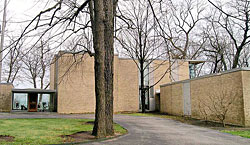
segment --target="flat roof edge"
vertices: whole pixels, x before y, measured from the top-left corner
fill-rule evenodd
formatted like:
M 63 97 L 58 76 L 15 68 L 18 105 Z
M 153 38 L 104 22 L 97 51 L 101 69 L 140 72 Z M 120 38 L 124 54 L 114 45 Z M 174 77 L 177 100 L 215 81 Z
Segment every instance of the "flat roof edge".
M 209 74 L 202 76 L 197 77 L 195 78 L 184 80 L 174 82 L 161 85 L 159 86 L 162 87 L 163 87 L 175 84 L 181 83 L 185 83 L 189 82 L 193 80 L 196 80 L 209 77 L 223 75 L 221 74 L 225 74 L 241 71 L 250 71 L 250 67 L 245 67 L 241 68 L 238 68 L 225 71 L 221 72 L 222 73 Z
M 183 59 L 171 59 L 171 61 L 180 60 L 186 62 L 201 63 L 208 62 L 205 60 L 199 60 Z M 61 51 L 57 51 L 59 52 L 53 56 L 57 55 L 61 56 L 65 54 L 74 54 L 74 52 L 65 50 L 59 50 Z M 132 60 L 133 58 L 126 56 L 127 57 L 123 56 L 119 56 L 119 55 L 120 54 L 116 53 L 113 55 L 116 56 L 120 59 L 123 60 Z M 154 58 L 154 60 L 158 60 L 169 61 L 169 59 L 167 58 Z M 84 54 L 82 53 L 76 53 L 80 55 L 80 54 Z M 134 60 L 139 60 L 136 58 L 134 58 Z
M 15 93 L 42 93 L 47 94 L 45 93 L 51 94 L 52 93 L 56 93 L 56 90 L 50 90 L 36 89 L 14 89 L 16 88 L 12 89 L 12 92 Z
M 11 83 L 0 83 L 0 85 L 12 85 L 13 87 L 13 84 Z

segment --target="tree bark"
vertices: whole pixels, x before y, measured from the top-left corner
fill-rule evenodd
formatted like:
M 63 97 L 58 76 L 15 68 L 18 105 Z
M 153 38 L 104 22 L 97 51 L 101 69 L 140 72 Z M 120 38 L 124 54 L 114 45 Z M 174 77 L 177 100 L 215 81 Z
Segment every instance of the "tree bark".
M 104 0 L 105 22 L 104 20 L 105 31 L 104 29 L 105 50 L 105 70 L 104 74 L 105 78 L 105 94 L 106 104 L 105 108 L 106 118 L 106 135 L 110 136 L 114 134 L 113 123 L 113 71 L 114 51 L 113 45 L 114 33 L 114 19 L 113 4 L 113 0 Z
M 143 64 L 143 62 L 144 61 L 140 62 L 140 79 L 141 83 L 140 86 L 141 98 L 142 112 L 143 113 L 147 112 L 146 111 L 145 98 L 144 80 L 144 71 L 143 67 L 144 69 Z
M 232 69 L 237 68 L 239 61 L 240 55 L 242 48 L 237 48 L 237 51 L 235 55 L 233 60 L 233 64 Z
M 105 111 L 105 80 L 104 76 L 105 64 L 105 54 L 104 33 L 104 28 L 105 30 L 104 21 L 105 16 L 104 11 L 104 1 L 102 0 L 95 0 L 94 3 L 94 21 L 95 23 L 93 33 L 94 40 L 95 60 L 95 86 L 96 100 L 95 121 L 93 130 L 92 134 L 96 136 L 98 138 L 105 137 L 106 135 L 106 125 L 105 120 L 106 116 Z

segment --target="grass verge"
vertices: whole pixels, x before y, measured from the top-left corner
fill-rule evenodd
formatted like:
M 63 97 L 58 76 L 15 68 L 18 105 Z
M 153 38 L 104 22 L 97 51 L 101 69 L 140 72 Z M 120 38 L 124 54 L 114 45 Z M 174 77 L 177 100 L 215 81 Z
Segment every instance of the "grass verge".
M 89 123 L 87 122 L 92 122 L 94 120 L 82 119 L 1 119 L 0 122 L 0 144 L 16 145 L 25 144 L 58 144 L 65 143 L 65 139 L 61 137 L 63 136 L 67 136 L 78 133 L 79 132 L 86 132 L 90 133 L 91 132 L 93 127 L 93 123 Z M 119 125 L 118 124 L 114 124 L 115 132 L 119 134 L 125 134 L 127 131 Z M 74 142 L 74 138 L 71 138 L 70 141 Z
M 233 135 L 242 136 L 240 137 L 250 138 L 250 129 L 248 130 L 223 130 L 220 132 L 228 133 Z

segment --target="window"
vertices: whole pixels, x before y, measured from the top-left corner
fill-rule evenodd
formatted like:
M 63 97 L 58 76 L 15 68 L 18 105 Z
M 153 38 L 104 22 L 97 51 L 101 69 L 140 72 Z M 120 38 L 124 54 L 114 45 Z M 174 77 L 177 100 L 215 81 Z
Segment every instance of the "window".
M 27 108 L 28 97 L 26 93 L 14 93 L 13 96 L 13 107 L 12 105 L 13 110 L 27 110 L 28 106 Z
M 189 64 L 189 73 L 190 79 L 191 79 L 196 77 L 195 68 L 195 64 Z

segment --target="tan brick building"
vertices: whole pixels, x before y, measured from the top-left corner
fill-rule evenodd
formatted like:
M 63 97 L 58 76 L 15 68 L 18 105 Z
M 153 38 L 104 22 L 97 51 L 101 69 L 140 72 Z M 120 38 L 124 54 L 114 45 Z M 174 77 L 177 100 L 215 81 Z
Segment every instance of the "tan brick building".
M 95 100 L 94 77 L 94 57 L 90 57 L 89 55 L 82 55 L 80 54 L 74 55 L 68 52 L 59 52 L 55 57 L 51 67 L 50 79 L 51 83 L 50 85 L 52 90 L 57 90 L 57 109 L 58 113 L 86 113 L 95 111 Z M 120 58 L 116 55 L 114 59 L 114 112 L 133 111 L 139 111 L 139 72 L 135 62 L 131 59 L 124 58 Z M 169 73 L 166 74 L 160 82 L 148 91 L 148 110 L 155 110 L 155 93 L 160 89 L 160 85 L 168 83 L 172 81 L 184 80 L 189 78 L 189 61 L 176 61 L 172 66 L 172 79 Z M 151 65 L 148 71 L 151 72 L 153 68 L 157 67 L 159 68 L 148 76 L 148 80 L 149 84 L 153 84 L 159 80 L 169 67 L 169 63 L 165 61 L 161 60 L 155 60 Z

